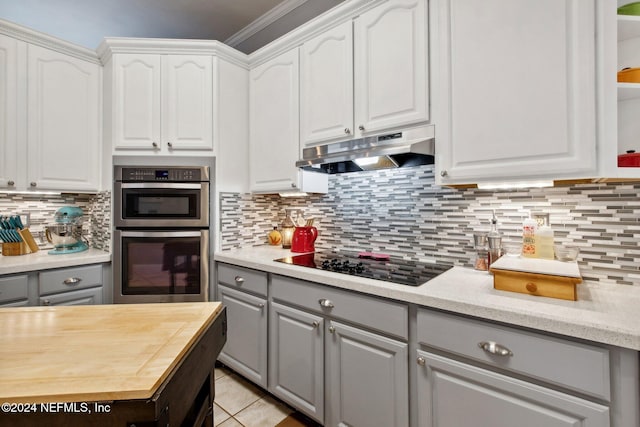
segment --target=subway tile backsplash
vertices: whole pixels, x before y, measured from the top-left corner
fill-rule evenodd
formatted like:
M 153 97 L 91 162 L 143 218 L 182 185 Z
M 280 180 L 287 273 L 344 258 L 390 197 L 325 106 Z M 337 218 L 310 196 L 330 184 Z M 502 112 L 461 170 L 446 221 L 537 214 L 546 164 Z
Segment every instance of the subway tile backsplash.
M 331 175 L 329 179 L 329 194 L 296 199 L 288 199 L 273 195 L 222 193 L 220 198 L 221 242 L 223 250 L 249 245 L 265 245 L 268 231 L 283 221 L 285 208 L 301 209 L 305 217 L 314 217 L 319 233 L 316 248 L 330 250 L 371 250 L 415 260 L 434 260 L 472 268 L 473 257 L 472 235 L 475 230 L 488 230 L 492 211 L 496 212 L 500 230 L 506 241 L 520 241 L 522 221 L 533 211 L 548 212 L 557 243 L 570 243 L 579 246 L 581 250 L 578 260 L 583 278 L 588 280 L 640 286 L 640 184 L 584 184 L 562 187 L 519 190 L 502 190 L 454 189 L 436 186 L 432 165 L 410 168 Z

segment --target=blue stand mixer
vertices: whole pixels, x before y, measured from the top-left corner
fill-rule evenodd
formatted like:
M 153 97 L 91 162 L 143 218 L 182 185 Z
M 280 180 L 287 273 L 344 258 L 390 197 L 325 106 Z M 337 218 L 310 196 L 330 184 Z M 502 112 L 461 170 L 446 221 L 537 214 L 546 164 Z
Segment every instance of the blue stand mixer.
M 82 222 L 83 213 L 82 209 L 76 206 L 65 206 L 56 211 L 54 218 L 55 224 L 46 226 L 45 233 L 47 240 L 54 245 L 54 249 L 48 252 L 50 254 L 65 254 L 81 252 L 87 250 L 89 246 L 85 242 L 82 235 Z

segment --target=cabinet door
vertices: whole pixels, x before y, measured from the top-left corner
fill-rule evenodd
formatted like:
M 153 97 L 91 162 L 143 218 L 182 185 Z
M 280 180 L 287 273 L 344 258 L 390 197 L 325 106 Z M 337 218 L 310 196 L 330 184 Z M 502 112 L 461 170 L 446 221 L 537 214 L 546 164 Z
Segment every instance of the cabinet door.
M 18 41 L 8 36 L 0 35 L 0 188 L 14 189 L 18 180 L 17 171 L 17 161 L 18 131 L 17 126 L 18 104 Z
M 305 43 L 300 50 L 300 98 L 301 142 L 303 147 L 315 145 L 324 141 L 336 139 L 350 139 L 353 134 L 353 37 L 352 22 L 348 21 L 328 31 Z
M 162 145 L 171 150 L 189 149 L 200 150 L 213 150 L 213 81 L 212 60 L 211 56 L 182 55 L 167 55 L 162 58 L 163 62 L 162 77 L 163 84 L 162 93 L 162 127 Z
M 155 150 L 160 148 L 161 140 L 161 79 L 161 57 L 157 55 L 118 54 L 113 57 L 114 68 L 113 73 L 113 139 L 114 149 L 132 149 Z
M 532 384 L 426 352 L 417 350 L 419 368 L 417 372 L 418 396 L 417 400 L 419 427 L 450 426 L 505 427 L 517 426 L 522 427 L 561 427 L 565 426 L 600 427 L 609 427 L 609 408 L 604 406 Z
M 77 59 L 64 54 L 37 46 L 28 45 L 28 102 L 27 173 L 30 187 L 61 190 L 79 190 L 98 191 L 100 175 L 100 155 L 101 91 L 101 70 L 100 65 Z
M 97 305 L 103 303 L 103 290 L 102 286 L 97 288 L 92 288 L 41 297 L 39 299 L 39 305 L 47 306 L 74 305 Z
M 250 75 L 250 186 L 252 191 L 259 192 L 290 190 L 298 185 L 298 170 L 295 165 L 299 155 L 299 79 L 298 50 L 294 49 L 251 70 Z
M 595 171 L 596 124 L 595 105 L 595 8 L 593 0 L 516 0 L 437 0 L 433 3 L 434 21 L 432 26 L 434 37 L 434 86 L 438 93 L 433 105 L 439 105 L 434 120 L 438 125 L 436 169 L 442 183 L 470 183 L 484 180 L 575 177 Z
M 407 426 L 409 422 L 408 375 L 408 344 L 332 321 L 329 321 L 328 328 L 327 341 L 326 345 L 328 362 L 327 383 L 328 398 L 327 425 L 364 426 L 372 427 Z
M 273 302 L 270 306 L 269 359 L 269 390 L 275 395 L 317 421 L 323 424 L 324 410 L 324 383 L 323 318 Z
M 355 93 L 355 124 L 361 134 L 429 120 L 427 73 L 427 23 L 426 0 L 390 0 L 381 5 L 364 13 L 354 21 Z
M 219 356 L 219 360 L 226 364 L 247 378 L 263 387 L 267 388 L 267 329 L 266 300 L 219 285 L 218 290 L 219 299 L 227 309 L 228 326 L 226 343 Z

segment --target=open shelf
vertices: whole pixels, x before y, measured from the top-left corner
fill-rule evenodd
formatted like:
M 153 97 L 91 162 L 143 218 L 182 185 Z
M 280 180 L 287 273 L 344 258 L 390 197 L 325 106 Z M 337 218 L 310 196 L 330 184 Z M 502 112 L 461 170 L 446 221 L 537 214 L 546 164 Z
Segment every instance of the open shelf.
M 618 101 L 622 101 L 634 99 L 640 99 L 640 83 L 617 83 Z
M 640 37 L 640 16 L 622 15 L 618 15 L 618 42 L 637 37 Z

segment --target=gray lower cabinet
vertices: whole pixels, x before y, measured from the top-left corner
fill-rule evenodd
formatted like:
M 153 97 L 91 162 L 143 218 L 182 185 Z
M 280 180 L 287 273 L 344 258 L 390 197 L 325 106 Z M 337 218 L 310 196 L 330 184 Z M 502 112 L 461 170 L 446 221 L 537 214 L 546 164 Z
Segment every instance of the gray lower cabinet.
M 222 362 L 257 384 L 263 387 L 267 388 L 267 300 L 253 295 L 218 284 L 218 298 L 227 309 L 227 341 L 218 358 Z
M 28 305 L 28 276 L 24 274 L 0 277 L 0 306 L 24 306 Z
M 404 304 L 272 274 L 271 285 L 269 340 L 269 391 L 325 426 L 381 427 L 401 427 L 409 425 L 408 346 L 407 339 L 408 307 Z
M 611 368 L 611 357 L 617 353 L 607 347 L 566 339 L 434 310 L 419 309 L 417 315 L 417 329 L 416 370 L 418 426 L 423 427 L 470 425 L 481 427 L 510 427 L 516 425 L 520 427 L 555 427 L 574 426 L 591 427 L 626 426 L 626 423 L 611 423 L 612 411 L 608 402 L 612 399 L 611 375 L 617 375 Z
M 334 321 L 328 321 L 327 328 L 329 333 L 326 337 L 327 367 L 327 396 L 329 403 L 325 421 L 327 426 L 364 426 L 371 427 L 408 426 L 408 344 Z
M 609 408 L 592 402 L 504 375 L 424 351 L 418 350 L 418 402 L 419 425 L 423 427 L 451 426 L 498 427 L 576 427 L 609 427 Z
M 95 264 L 91 265 L 56 269 L 42 271 L 38 273 L 39 298 L 38 303 L 45 306 L 52 305 L 91 305 L 103 303 L 103 269 L 102 264 Z
M 269 362 L 269 389 L 272 393 L 320 423 L 324 423 L 324 319 L 320 316 L 277 303 L 273 301 L 270 306 L 270 324 L 269 343 L 270 347 Z
M 267 348 L 268 334 L 268 306 L 267 302 L 268 282 L 267 273 L 255 270 L 222 263 L 216 263 L 217 299 L 221 301 L 227 309 L 227 340 L 218 358 L 222 362 L 251 381 L 265 388 L 268 384 Z
M 39 305 L 45 306 L 82 305 L 97 305 L 103 303 L 103 292 L 102 287 L 96 287 L 92 288 L 61 293 L 39 297 Z

